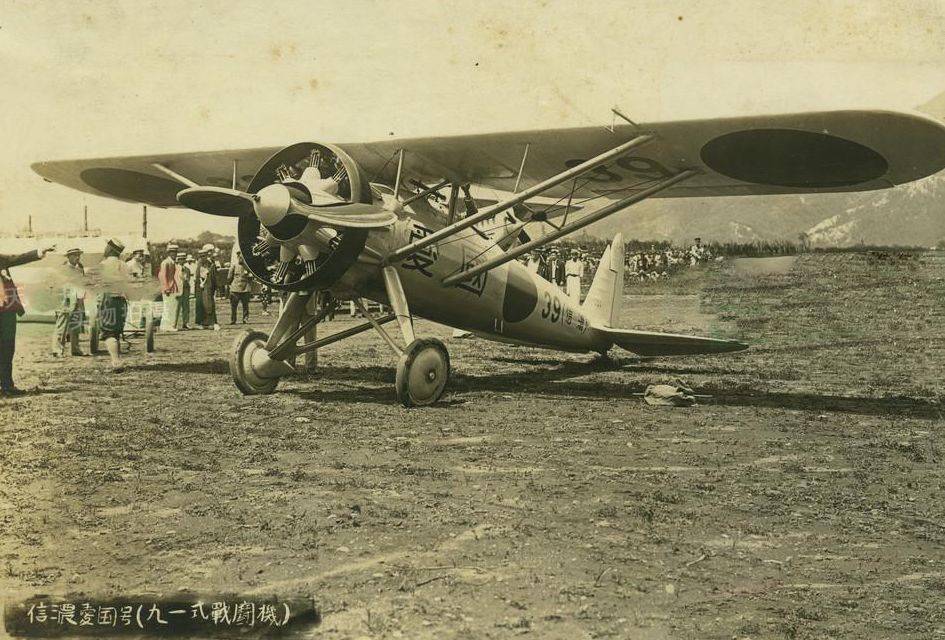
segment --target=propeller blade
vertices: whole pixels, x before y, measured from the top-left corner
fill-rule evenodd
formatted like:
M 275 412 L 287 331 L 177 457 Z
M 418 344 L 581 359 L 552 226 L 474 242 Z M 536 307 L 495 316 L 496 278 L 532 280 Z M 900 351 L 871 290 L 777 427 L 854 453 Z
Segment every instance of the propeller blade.
M 335 205 L 317 206 L 308 205 L 293 199 L 291 212 L 304 215 L 313 222 L 331 227 L 372 229 L 386 227 L 397 221 L 396 213 L 383 207 L 371 204 L 355 203 L 348 203 Z
M 192 187 L 178 192 L 177 199 L 182 205 L 200 212 L 221 216 L 237 217 L 245 213 L 255 215 L 267 226 L 275 225 L 288 214 L 296 214 L 304 216 L 318 224 L 339 228 L 356 228 L 369 229 L 386 227 L 398 220 L 395 212 L 381 206 L 359 203 L 340 203 L 336 205 L 313 206 L 294 198 L 285 185 L 277 183 L 263 188 L 257 195 L 222 187 Z
M 202 186 L 185 189 L 177 193 L 177 200 L 181 205 L 197 211 L 213 215 L 231 217 L 238 217 L 244 213 L 254 215 L 254 199 L 253 195 L 240 191 L 227 188 Z

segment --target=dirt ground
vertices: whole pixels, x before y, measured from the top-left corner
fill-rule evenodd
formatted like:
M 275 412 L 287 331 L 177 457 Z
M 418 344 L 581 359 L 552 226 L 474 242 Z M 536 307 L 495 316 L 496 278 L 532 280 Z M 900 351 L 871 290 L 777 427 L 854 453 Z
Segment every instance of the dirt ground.
M 945 636 L 945 433 L 943 429 L 945 256 L 933 253 L 905 259 L 865 254 L 807 254 L 795 260 L 731 261 L 685 272 L 664 282 L 627 285 L 624 325 L 740 338 L 754 345 L 744 354 L 643 361 L 623 355 L 614 366 L 573 355 L 452 338 L 447 328 L 420 322 L 419 332 L 446 340 L 455 372 L 442 405 L 407 411 L 394 400 L 392 357 L 379 338 L 370 332 L 322 350 L 318 375 L 284 380 L 272 396 L 243 398 L 231 383 L 224 356 L 240 327 L 158 336 L 157 352 L 148 356 L 137 341 L 121 376 L 105 374 L 105 357 L 54 360 L 46 355 L 49 325 L 20 325 L 18 383 L 36 393 L 0 402 L 3 447 L 0 454 L 0 588 L 9 595 L 86 593 L 91 596 L 230 592 L 314 597 L 324 620 L 306 633 L 318 638 L 876 638 Z M 690 408 L 649 408 L 638 395 L 648 384 L 677 378 L 711 397 Z M 269 323 L 254 307 L 253 326 L 266 331 Z M 339 318 L 326 328 L 346 328 L 353 321 Z

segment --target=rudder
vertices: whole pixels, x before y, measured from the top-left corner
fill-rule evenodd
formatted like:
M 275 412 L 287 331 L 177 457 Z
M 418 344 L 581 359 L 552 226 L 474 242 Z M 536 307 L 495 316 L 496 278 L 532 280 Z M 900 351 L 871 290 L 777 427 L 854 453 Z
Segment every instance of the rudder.
M 611 243 L 605 250 L 593 279 L 589 292 L 581 308 L 590 321 L 592 325 L 607 327 L 616 326 L 620 315 L 624 278 L 624 244 L 622 234 L 618 233 L 614 237 Z

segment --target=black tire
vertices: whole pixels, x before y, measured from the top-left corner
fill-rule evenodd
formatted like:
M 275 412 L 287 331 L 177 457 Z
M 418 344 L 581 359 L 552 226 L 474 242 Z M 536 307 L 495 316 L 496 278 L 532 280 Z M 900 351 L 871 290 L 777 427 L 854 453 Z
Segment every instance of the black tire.
M 397 367 L 395 387 L 398 400 L 406 407 L 427 406 L 438 401 L 444 392 L 450 373 L 450 363 L 448 351 L 443 343 L 436 339 L 416 339 L 408 346 L 401 357 Z
M 263 379 L 256 377 L 248 365 L 253 351 L 264 346 L 268 338 L 268 334 L 258 331 L 245 331 L 235 338 L 229 357 L 229 369 L 237 388 L 245 395 L 264 395 L 273 393 L 279 382 L 279 378 Z

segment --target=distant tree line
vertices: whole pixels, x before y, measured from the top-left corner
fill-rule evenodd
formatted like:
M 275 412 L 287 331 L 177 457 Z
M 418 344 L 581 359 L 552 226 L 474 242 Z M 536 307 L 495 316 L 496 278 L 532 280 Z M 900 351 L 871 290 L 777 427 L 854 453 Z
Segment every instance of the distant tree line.
M 816 252 L 820 253 L 880 251 L 913 252 L 925 251 L 926 247 L 858 243 L 860 244 L 837 247 L 811 247 L 806 234 L 800 234 L 798 241 L 782 240 L 759 240 L 748 242 L 705 242 L 701 243 L 715 256 L 734 257 L 766 257 L 794 255 L 806 252 Z M 680 248 L 685 248 L 666 240 L 634 240 L 625 240 L 626 254 L 641 252 L 658 253 Z M 558 244 L 570 247 L 576 247 L 587 250 L 591 255 L 601 256 L 610 240 L 606 239 L 584 237 L 576 239 L 564 239 Z M 945 249 L 945 240 L 938 242 L 938 248 Z

